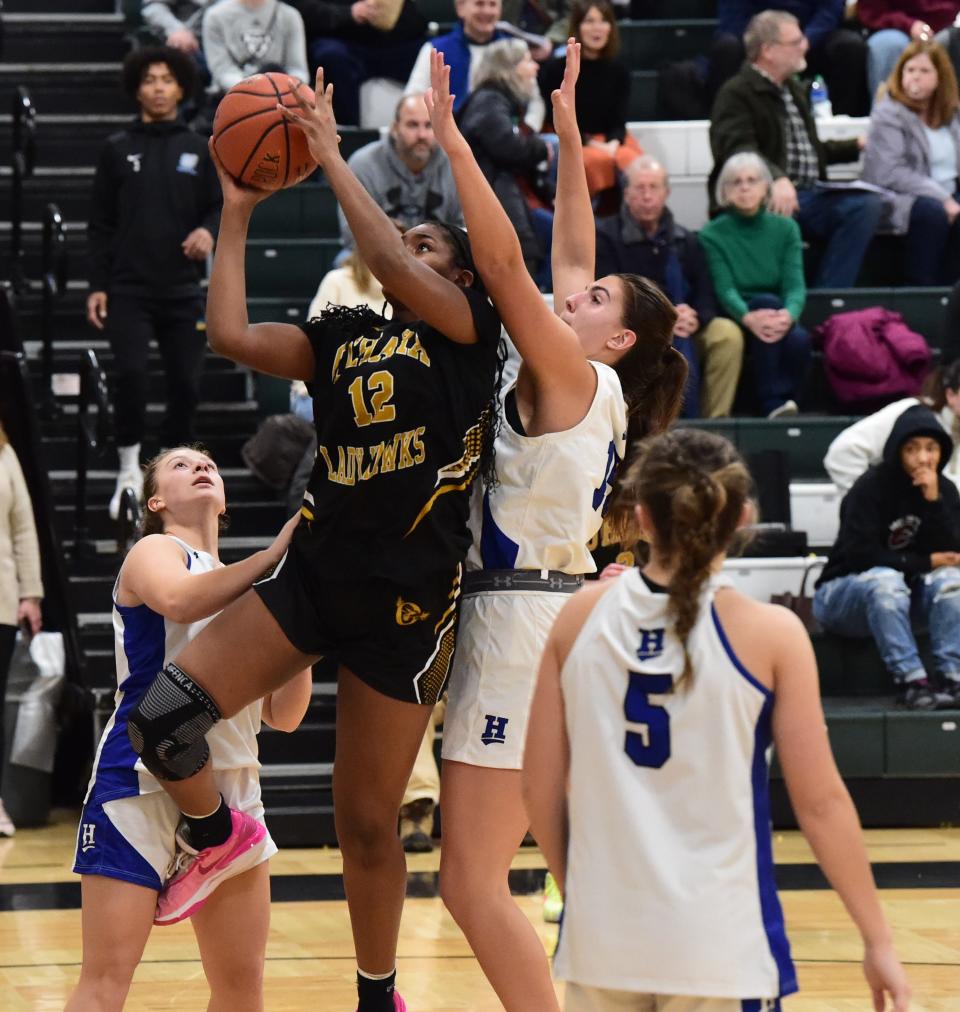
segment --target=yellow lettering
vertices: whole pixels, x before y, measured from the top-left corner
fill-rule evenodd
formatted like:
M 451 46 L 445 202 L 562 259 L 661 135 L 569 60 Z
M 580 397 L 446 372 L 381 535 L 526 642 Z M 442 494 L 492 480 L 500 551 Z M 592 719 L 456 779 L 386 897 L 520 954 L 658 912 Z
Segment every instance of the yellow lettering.
M 410 451 L 410 445 L 412 438 L 415 434 L 415 430 L 409 430 L 402 433 L 399 467 L 401 469 L 412 467 L 414 466 L 414 461 Z
M 379 354 L 379 360 L 387 359 L 393 356 L 396 352 L 398 343 L 398 339 L 395 335 L 390 337 L 383 349 Z
M 381 459 L 381 473 L 390 473 L 396 470 L 397 458 L 401 436 L 398 432 L 393 438 L 392 442 L 382 444 L 383 447 Z
M 376 476 L 380 471 L 380 462 L 383 451 L 383 444 L 379 443 L 368 449 L 371 458 L 366 477 L 368 479 Z
M 407 355 L 411 355 L 411 341 L 416 342 L 417 336 L 414 331 L 408 328 L 402 332 L 400 345 L 396 350 L 396 354 Z
M 413 436 L 413 444 L 415 452 L 414 461 L 416 465 L 422 464 L 426 457 L 425 448 L 421 439 L 425 434 L 425 427 L 421 426 L 414 431 Z
M 349 344 L 343 343 L 337 350 L 332 369 L 332 381 L 336 382 L 340 375 L 340 364 L 344 354 Z
M 334 469 L 333 464 L 329 453 L 325 445 L 320 445 L 318 448 L 318 452 L 324 461 L 328 470 L 328 478 L 333 481 Z
M 408 352 L 409 356 L 416 359 L 425 366 L 430 367 L 430 359 L 416 334 L 413 345 Z
M 371 355 L 377 343 L 375 339 L 360 338 L 359 341 L 359 363 L 362 364 L 371 361 Z

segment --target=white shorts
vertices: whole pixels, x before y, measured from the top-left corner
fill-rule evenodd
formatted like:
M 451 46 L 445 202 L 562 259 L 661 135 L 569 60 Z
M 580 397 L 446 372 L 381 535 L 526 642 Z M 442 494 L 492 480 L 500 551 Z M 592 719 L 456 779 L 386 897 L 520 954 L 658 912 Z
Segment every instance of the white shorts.
M 559 611 L 570 597 L 566 593 L 535 591 L 489 591 L 463 597 L 456 649 L 448 690 L 448 704 L 443 726 L 442 759 L 491 768 L 521 769 L 528 717 L 544 644 Z
M 77 837 L 74 872 L 81 874 L 95 874 L 118 879 L 160 890 L 176 851 L 175 834 L 180 818 L 178 807 L 163 789 L 98 801 L 94 793 L 87 800 L 82 811 Z M 265 825 L 257 768 L 247 767 L 233 770 L 215 771 L 215 782 L 229 807 L 247 813 Z M 265 848 L 258 863 L 270 859 L 278 850 L 268 831 Z
M 742 999 L 692 997 L 657 995 L 621 991 L 585 986 L 568 981 L 565 993 L 564 1012 L 780 1012 L 781 1006 L 779 999 Z

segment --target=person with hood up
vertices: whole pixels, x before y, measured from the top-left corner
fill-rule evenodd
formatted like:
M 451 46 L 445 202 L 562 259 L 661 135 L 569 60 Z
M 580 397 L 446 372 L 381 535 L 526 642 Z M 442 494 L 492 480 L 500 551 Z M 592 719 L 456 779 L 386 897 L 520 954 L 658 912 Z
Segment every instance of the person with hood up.
M 883 661 L 901 692 L 901 702 L 911 710 L 928 710 L 960 707 L 960 640 L 955 633 L 960 626 L 960 492 L 942 472 L 953 451 L 952 441 L 931 410 L 921 404 L 907 409 L 898 418 L 885 445 L 882 462 L 870 468 L 856 482 L 841 504 L 839 533 L 816 589 L 813 605 L 814 615 L 826 631 L 845 636 L 874 637 Z M 936 672 L 932 678 L 923 666 L 911 625 L 911 613 L 928 624 Z

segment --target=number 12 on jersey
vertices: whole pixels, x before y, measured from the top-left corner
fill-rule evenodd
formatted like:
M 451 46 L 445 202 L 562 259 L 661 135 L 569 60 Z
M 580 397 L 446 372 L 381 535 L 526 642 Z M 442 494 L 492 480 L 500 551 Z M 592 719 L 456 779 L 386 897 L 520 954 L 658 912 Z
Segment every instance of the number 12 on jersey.
M 639 766 L 660 769 L 671 756 L 670 715 L 663 706 L 650 703 L 648 696 L 673 692 L 673 676 L 669 674 L 645 674 L 631 671 L 624 703 L 624 711 L 627 723 L 640 726 L 639 730 L 626 730 L 624 750 L 633 763 Z

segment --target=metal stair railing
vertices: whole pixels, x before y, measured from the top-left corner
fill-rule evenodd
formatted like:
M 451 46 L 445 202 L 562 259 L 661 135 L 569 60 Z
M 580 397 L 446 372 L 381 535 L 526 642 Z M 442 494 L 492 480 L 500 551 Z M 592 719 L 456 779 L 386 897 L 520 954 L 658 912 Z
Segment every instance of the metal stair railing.
M 57 404 L 52 390 L 54 323 L 55 306 L 67 286 L 67 260 L 66 231 L 61 213 L 57 205 L 50 202 L 45 208 L 42 237 L 41 326 L 42 355 L 41 360 L 42 382 L 42 410 L 47 418 L 57 415 Z
M 87 520 L 87 482 L 91 456 L 107 439 L 110 425 L 111 409 L 106 378 L 93 349 L 86 349 L 81 361 L 80 372 L 80 385 L 76 437 L 77 472 L 74 522 L 75 530 L 74 553 L 77 558 L 89 559 L 96 555 L 96 547 L 89 535 Z
M 24 254 L 23 245 L 23 183 L 33 175 L 36 152 L 36 112 L 28 90 L 23 86 L 18 86 L 14 92 L 12 113 L 13 121 L 11 160 L 12 177 L 10 210 L 11 214 L 10 279 L 16 294 L 26 289 L 26 278 L 23 265 Z

